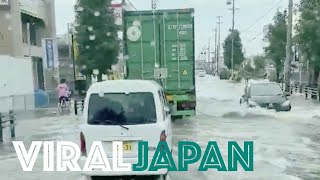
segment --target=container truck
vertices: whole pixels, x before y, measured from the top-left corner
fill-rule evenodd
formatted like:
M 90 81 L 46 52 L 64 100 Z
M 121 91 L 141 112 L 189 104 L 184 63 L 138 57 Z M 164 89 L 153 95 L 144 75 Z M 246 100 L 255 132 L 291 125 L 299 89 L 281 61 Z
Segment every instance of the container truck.
M 187 116 L 194 116 L 196 112 L 196 98 L 195 75 L 195 49 L 194 26 L 194 9 L 176 9 L 174 10 L 140 11 L 126 11 L 124 14 L 124 49 L 127 56 L 126 67 L 126 79 L 134 79 L 155 80 L 164 87 L 166 97 L 171 107 L 173 118 L 179 118 Z

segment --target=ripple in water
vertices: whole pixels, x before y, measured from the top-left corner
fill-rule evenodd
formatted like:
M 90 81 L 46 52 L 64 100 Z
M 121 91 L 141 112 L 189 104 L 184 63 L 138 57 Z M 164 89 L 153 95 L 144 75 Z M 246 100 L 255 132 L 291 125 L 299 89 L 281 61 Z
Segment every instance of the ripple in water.
M 244 119 L 242 118 L 249 119 L 272 119 L 275 117 L 271 115 L 262 114 L 252 113 L 247 113 L 233 112 L 229 112 L 224 114 L 223 113 L 222 118 L 226 118 L 237 119 L 239 118 Z

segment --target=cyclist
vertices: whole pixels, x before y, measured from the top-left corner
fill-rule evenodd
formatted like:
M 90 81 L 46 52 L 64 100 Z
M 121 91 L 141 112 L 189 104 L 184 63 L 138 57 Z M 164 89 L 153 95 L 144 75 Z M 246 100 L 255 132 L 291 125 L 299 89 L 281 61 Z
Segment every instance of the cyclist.
M 69 88 L 67 84 L 66 85 L 66 81 L 65 79 L 61 79 L 60 83 L 57 88 L 58 95 L 59 101 L 59 106 L 69 101 Z

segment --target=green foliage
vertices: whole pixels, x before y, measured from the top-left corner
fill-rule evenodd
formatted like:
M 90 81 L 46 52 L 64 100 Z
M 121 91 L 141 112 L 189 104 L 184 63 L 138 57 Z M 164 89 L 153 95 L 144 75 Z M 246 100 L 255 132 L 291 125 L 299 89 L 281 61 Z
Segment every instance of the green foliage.
M 224 62 L 226 66 L 230 69 L 232 69 L 232 64 L 231 60 L 232 54 L 232 39 L 234 36 L 234 68 L 238 66 L 240 66 L 244 59 L 244 55 L 242 51 L 242 47 L 243 47 L 241 42 L 240 33 L 238 30 L 233 31 L 235 32 L 231 32 L 225 40 L 224 43 Z
M 91 74 L 93 69 L 98 69 L 102 73 L 106 73 L 108 69 L 111 69 L 111 66 L 117 62 L 117 58 L 119 51 L 119 42 L 117 32 L 119 28 L 115 23 L 115 19 L 111 5 L 111 0 L 78 0 L 75 7 L 76 19 L 76 26 L 75 28 L 77 41 L 79 45 L 79 59 L 78 64 L 82 66 L 85 65 L 86 67 L 86 71 L 82 71 L 87 74 Z
M 266 66 L 266 61 L 265 57 L 261 56 L 254 56 L 253 59 L 256 71 L 257 70 L 264 70 Z
M 220 79 L 225 79 L 223 80 L 228 79 L 231 77 L 231 72 L 229 70 L 225 69 L 221 69 L 219 73 Z
M 277 72 L 277 80 L 279 79 L 279 75 L 281 72 L 283 68 L 286 55 L 287 29 L 287 27 L 286 23 L 287 15 L 286 11 L 284 12 L 277 12 L 274 18 L 274 23 L 270 25 L 269 26 L 269 35 L 268 33 L 269 46 L 265 48 L 265 51 L 268 57 L 274 61 L 276 70 Z
M 301 14 L 301 18 L 296 28 L 298 32 L 297 38 L 297 42 L 300 48 L 301 52 L 303 52 L 307 60 L 309 60 L 310 66 L 314 71 L 315 78 L 313 84 L 317 84 L 320 68 L 320 0 L 304 0 L 300 2 L 299 10 Z
M 252 72 L 255 70 L 251 67 L 250 63 L 246 63 L 243 69 L 244 71 L 248 72 Z

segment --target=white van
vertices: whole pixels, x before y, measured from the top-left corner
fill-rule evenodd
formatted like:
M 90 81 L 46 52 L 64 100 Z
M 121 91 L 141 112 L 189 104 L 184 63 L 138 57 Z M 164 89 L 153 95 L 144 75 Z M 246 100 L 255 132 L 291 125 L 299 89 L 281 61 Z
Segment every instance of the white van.
M 81 144 L 83 157 L 82 160 L 86 158 L 86 155 L 90 149 L 93 141 L 101 141 L 112 169 L 112 141 L 122 141 L 124 145 L 123 158 L 124 156 L 124 163 L 129 163 L 134 164 L 138 163 L 138 141 L 148 141 L 149 145 L 149 166 L 159 141 L 166 141 L 171 151 L 172 149 L 172 126 L 170 112 L 162 87 L 157 83 L 153 81 L 135 80 L 117 80 L 113 81 L 107 81 L 94 84 L 88 90 L 84 105 L 83 118 L 85 123 L 81 127 Z M 160 170 L 156 172 L 151 172 L 147 171 L 143 172 L 104 172 L 95 170 L 91 172 L 82 172 L 86 179 L 98 179 L 102 177 L 143 176 L 151 176 L 155 179 L 166 179 L 167 174 L 167 170 Z

